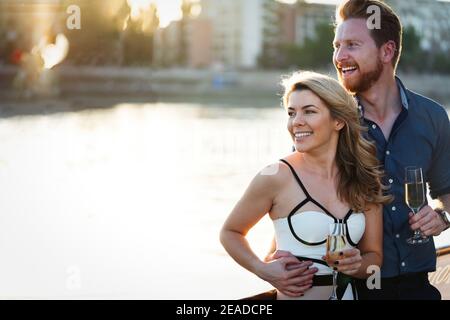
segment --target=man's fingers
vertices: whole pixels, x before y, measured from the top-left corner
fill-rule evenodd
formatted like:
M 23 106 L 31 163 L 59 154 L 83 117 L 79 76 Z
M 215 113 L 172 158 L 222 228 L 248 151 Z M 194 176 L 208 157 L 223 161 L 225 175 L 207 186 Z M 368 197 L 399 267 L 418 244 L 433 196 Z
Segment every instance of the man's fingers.
M 303 262 L 301 260 L 300 262 L 297 258 L 293 256 L 288 256 L 290 257 L 285 257 L 278 259 L 285 267 L 288 264 L 292 264 L 299 265 Z
M 301 261 L 296 258 L 297 257 L 291 256 L 293 257 L 285 257 L 280 259 L 281 263 L 284 265 L 287 270 L 297 270 L 295 269 L 306 267 L 306 268 L 312 265 L 312 262 L 310 261 Z
M 310 285 L 312 284 L 313 280 L 313 275 L 309 275 L 305 276 L 301 276 L 290 279 L 287 281 L 287 285 L 305 286 Z
M 420 229 L 425 225 L 433 221 L 433 216 L 432 214 L 428 214 L 424 216 L 419 220 L 415 223 L 411 224 L 411 229 L 416 230 Z
M 420 227 L 420 231 L 424 232 L 423 233 L 427 232 L 436 228 L 436 224 L 435 221 L 431 220 L 433 221 L 431 221 Z
M 304 276 L 314 274 L 319 270 L 317 268 L 313 268 L 307 269 L 309 267 L 303 267 L 295 270 L 289 271 L 288 272 L 288 279 L 294 278 L 300 276 Z
M 425 223 L 421 223 L 421 220 L 434 212 L 432 208 L 428 206 L 426 206 L 420 210 L 417 214 L 412 214 L 412 216 L 410 212 L 410 223 L 411 225 L 417 223 L 423 224 Z
M 281 250 L 277 250 L 273 255 L 273 259 L 279 259 L 285 257 L 294 257 L 290 252 Z
M 288 290 L 283 290 L 279 289 L 279 291 L 285 295 L 287 295 L 287 296 L 295 298 L 296 297 L 300 297 L 305 294 L 302 293 L 304 292 L 300 292 L 296 293 Z

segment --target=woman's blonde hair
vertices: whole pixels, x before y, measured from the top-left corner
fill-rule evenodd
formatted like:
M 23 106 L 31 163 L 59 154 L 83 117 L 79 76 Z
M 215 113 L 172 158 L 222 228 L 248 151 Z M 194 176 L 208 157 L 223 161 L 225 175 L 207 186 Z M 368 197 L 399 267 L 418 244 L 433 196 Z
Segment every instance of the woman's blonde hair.
M 297 72 L 281 81 L 284 88 L 283 103 L 287 108 L 290 95 L 293 91 L 309 90 L 318 96 L 328 108 L 333 119 L 341 121 L 345 126 L 340 130 L 336 156 L 336 161 L 339 171 L 337 189 L 338 197 L 351 205 L 353 209 L 359 211 L 364 210 L 368 204 L 385 204 L 392 200 L 390 196 L 382 195 L 387 188 L 380 182 L 383 174 L 376 156 L 376 146 L 364 138 L 362 133 L 368 130 L 360 124 L 360 119 L 356 100 L 333 78 L 318 73 L 306 72 Z

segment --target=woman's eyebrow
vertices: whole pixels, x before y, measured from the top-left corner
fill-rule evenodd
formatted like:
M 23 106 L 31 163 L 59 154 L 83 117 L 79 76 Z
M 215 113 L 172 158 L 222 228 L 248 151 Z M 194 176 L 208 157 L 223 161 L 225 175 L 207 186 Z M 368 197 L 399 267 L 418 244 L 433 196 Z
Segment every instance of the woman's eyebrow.
M 318 108 L 314 105 L 310 104 L 311 105 L 306 105 L 299 108 L 304 109 L 305 109 L 309 107 L 311 107 Z M 292 107 L 288 107 L 288 110 L 295 110 L 296 106 L 295 107 L 291 106 Z

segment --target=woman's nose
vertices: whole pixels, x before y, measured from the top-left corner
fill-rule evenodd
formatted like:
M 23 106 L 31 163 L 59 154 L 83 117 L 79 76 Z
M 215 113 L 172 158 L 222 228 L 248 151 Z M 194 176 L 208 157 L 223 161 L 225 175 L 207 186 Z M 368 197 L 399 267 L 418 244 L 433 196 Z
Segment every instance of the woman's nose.
M 294 126 L 298 125 L 300 126 L 305 124 L 305 120 L 302 114 L 298 113 L 295 118 L 294 117 L 293 124 Z

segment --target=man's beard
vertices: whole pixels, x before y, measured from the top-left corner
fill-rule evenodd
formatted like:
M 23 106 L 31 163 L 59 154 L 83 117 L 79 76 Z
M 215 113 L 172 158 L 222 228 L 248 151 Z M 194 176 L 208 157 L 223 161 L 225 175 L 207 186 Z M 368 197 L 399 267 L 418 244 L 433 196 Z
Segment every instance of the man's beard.
M 374 83 L 378 81 L 380 77 L 383 70 L 383 65 L 381 60 L 377 59 L 377 64 L 374 70 L 363 73 L 361 73 L 359 77 L 360 80 L 352 84 L 347 82 L 343 79 L 340 71 L 338 71 L 338 76 L 341 83 L 349 92 L 353 93 L 357 93 L 364 92 L 371 88 Z

